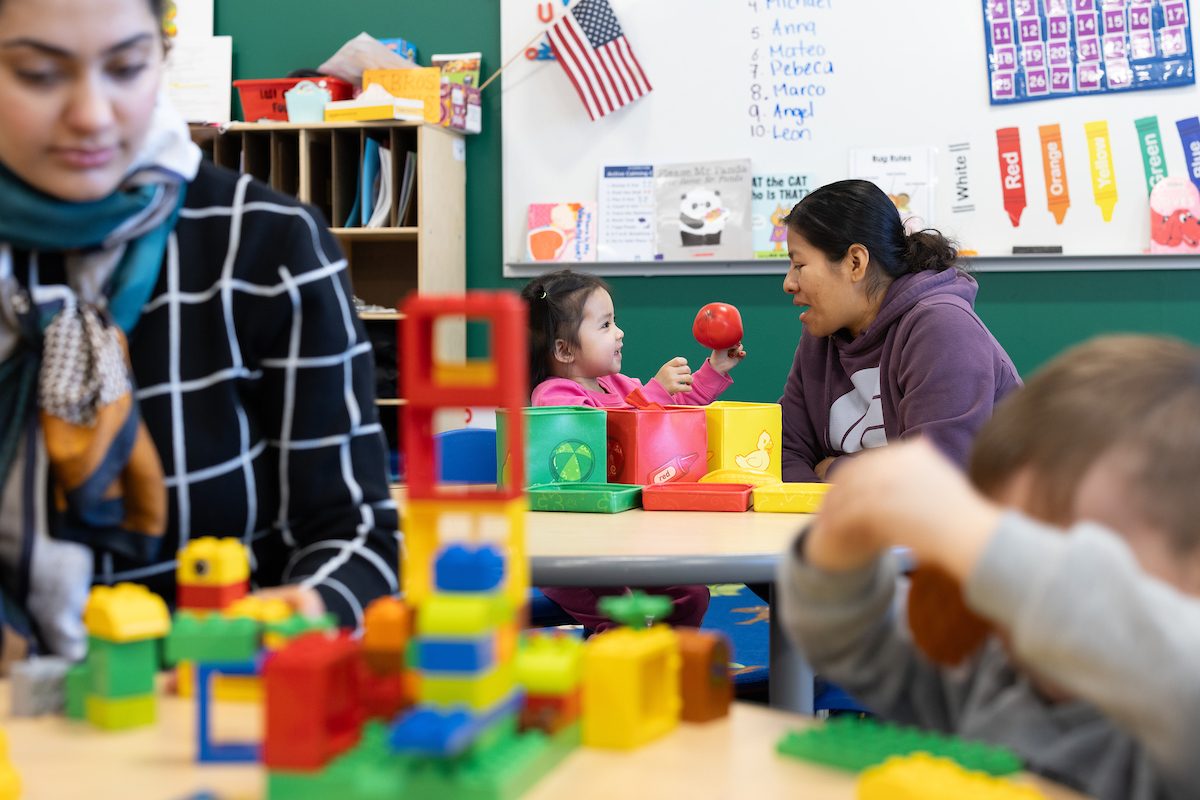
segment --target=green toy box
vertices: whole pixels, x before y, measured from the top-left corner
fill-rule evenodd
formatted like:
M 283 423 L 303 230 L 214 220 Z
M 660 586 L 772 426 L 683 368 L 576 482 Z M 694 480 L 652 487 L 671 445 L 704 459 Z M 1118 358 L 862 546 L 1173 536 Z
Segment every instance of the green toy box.
M 562 483 L 605 482 L 607 473 L 607 413 L 602 409 L 578 406 L 546 406 L 523 409 L 526 429 L 525 433 L 526 485 Z M 497 478 L 503 486 L 508 480 L 507 450 L 508 414 L 502 410 L 497 412 Z

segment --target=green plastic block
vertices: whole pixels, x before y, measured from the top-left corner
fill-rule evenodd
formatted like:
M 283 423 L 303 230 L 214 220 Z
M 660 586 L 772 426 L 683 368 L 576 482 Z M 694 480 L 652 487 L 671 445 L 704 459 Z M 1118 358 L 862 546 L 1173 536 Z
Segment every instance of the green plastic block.
M 640 507 L 642 487 L 637 485 L 609 483 L 560 483 L 531 486 L 527 491 L 530 509 L 536 511 L 602 513 L 616 513 Z
M 538 730 L 518 734 L 511 730 L 489 742 L 481 742 L 461 756 L 451 759 L 440 759 L 410 756 L 405 757 L 407 797 L 452 798 L 456 800 L 514 800 L 524 794 L 578 746 L 580 741 L 580 727 L 575 723 L 550 737 Z
M 106 698 L 121 698 L 145 695 L 154 692 L 154 680 L 158 665 L 157 641 L 152 639 L 121 643 L 116 643 L 90 636 L 86 661 L 88 681 L 86 694 Z
M 87 720 L 95 726 L 107 730 L 123 730 L 153 724 L 156 718 L 156 702 L 153 694 L 143 696 L 118 698 L 114 699 L 90 695 L 85 698 L 85 712 Z
M 271 771 L 267 779 L 268 797 L 272 800 L 385 800 L 413 796 L 406 792 L 406 779 L 405 764 L 391 753 L 387 746 L 387 727 L 380 722 L 370 722 L 364 728 L 362 737 L 358 745 L 341 755 L 322 770 L 311 772 Z
M 416 617 L 418 637 L 425 636 L 437 637 L 478 636 L 492 631 L 512 618 L 511 604 L 502 594 L 450 593 L 441 592 L 433 595 L 422 604 Z
M 171 631 L 165 641 L 165 659 L 169 665 L 184 660 L 199 663 L 227 663 L 253 660 L 261 647 L 259 622 L 246 618 L 229 618 L 216 614 L 197 614 L 187 611 L 180 611 L 175 616 Z
M 968 769 L 979 771 L 995 776 L 1008 775 L 1022 770 L 1022 762 L 1014 753 L 1007 749 L 920 730 L 916 728 L 853 718 L 833 719 L 823 726 L 785 734 L 775 748 L 782 754 L 845 770 L 857 772 L 883 762 L 889 757 L 923 752 L 949 759 Z
M 522 409 L 525 426 L 525 455 L 526 485 L 556 483 L 603 482 L 607 474 L 607 413 L 602 409 L 577 406 L 546 406 Z M 497 414 L 497 474 L 500 486 L 507 482 L 508 431 L 510 426 L 507 412 L 500 410 Z
M 88 692 L 88 686 L 90 681 L 88 668 L 85 663 L 79 663 L 72 666 L 69 670 L 66 677 L 66 715 L 69 719 L 84 720 L 86 716 L 85 699 Z
M 573 637 L 537 635 L 526 637 L 519 648 L 515 659 L 517 679 L 528 695 L 559 696 L 567 694 L 577 688 L 581 683 L 583 644 L 582 640 Z
M 299 614 L 294 615 L 286 620 L 267 624 L 265 629 L 269 633 L 278 635 L 288 640 L 313 631 L 331 631 L 337 629 L 336 618 L 331 612 L 317 617 L 310 617 Z

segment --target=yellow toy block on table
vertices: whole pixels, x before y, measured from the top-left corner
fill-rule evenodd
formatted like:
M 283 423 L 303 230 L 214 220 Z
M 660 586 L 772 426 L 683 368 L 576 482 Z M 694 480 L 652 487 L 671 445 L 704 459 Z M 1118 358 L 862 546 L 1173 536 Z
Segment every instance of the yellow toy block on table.
M 89 694 L 85 699 L 85 717 L 92 725 L 107 730 L 121 730 L 153 724 L 156 718 L 156 704 L 154 694 L 113 699 Z
M 883 763 L 865 770 L 859 778 L 857 797 L 861 800 L 961 800 L 966 797 L 975 800 L 1045 800 L 1045 795 L 1036 788 L 975 771 L 968 770 L 949 759 L 919 752 L 911 755 L 892 757 Z
M 224 702 L 262 703 L 264 696 L 260 677 L 255 676 L 246 676 L 224 675 L 218 673 L 212 676 L 213 699 Z M 195 697 L 195 667 L 192 661 L 180 661 L 176 667 L 176 692 L 178 696 L 185 698 Z
M 122 583 L 112 587 L 98 585 L 92 589 L 84 609 L 84 625 L 90 635 L 114 643 L 126 643 L 165 637 L 170 630 L 171 624 L 170 615 L 164 600 L 145 587 L 137 584 Z
M 246 546 L 237 538 L 220 538 L 207 536 L 190 540 L 178 554 L 177 580 L 179 584 L 203 586 L 223 586 L 249 580 L 249 558 Z
M 618 628 L 594 636 L 584 645 L 582 695 L 583 741 L 586 746 L 619 749 L 633 749 L 666 734 L 678 725 L 681 710 L 680 687 L 681 660 L 676 634 L 664 624 L 640 630 Z
M 424 105 L 424 118 L 427 123 L 439 124 L 441 115 L 440 99 L 441 89 L 441 70 L 435 67 L 406 69 L 371 69 L 363 71 L 362 82 L 365 90 L 372 85 L 380 85 L 392 95 L 398 98 L 409 98 L 422 101 Z
M 484 673 L 444 673 L 424 671 L 417 689 L 417 699 L 420 704 L 446 708 L 465 707 L 475 711 L 485 711 L 493 708 L 512 694 L 516 685 L 512 663 L 500 665 Z
M 779 483 L 772 485 L 755 487 L 753 495 L 754 511 L 761 512 L 813 513 L 819 510 L 825 496 L 832 484 L 818 483 Z
M 475 637 L 494 631 L 512 617 L 513 607 L 505 596 L 497 594 L 439 593 L 433 595 L 420 605 L 416 616 L 418 637 Z
M 518 681 L 528 694 L 544 696 L 564 696 L 578 687 L 581 679 L 583 648 L 583 641 L 572 637 L 556 635 L 526 637 L 516 655 L 516 673 Z
M 21 783 L 19 775 L 12 764 L 9 755 L 7 737 L 3 730 L 0 730 L 0 800 L 17 800 L 21 793 Z
M 719 470 L 736 470 L 772 476 L 775 482 L 782 481 L 781 461 L 782 413 L 780 404 L 726 401 L 716 401 L 706 406 L 706 418 L 708 433 L 708 449 L 707 468 L 710 473 Z

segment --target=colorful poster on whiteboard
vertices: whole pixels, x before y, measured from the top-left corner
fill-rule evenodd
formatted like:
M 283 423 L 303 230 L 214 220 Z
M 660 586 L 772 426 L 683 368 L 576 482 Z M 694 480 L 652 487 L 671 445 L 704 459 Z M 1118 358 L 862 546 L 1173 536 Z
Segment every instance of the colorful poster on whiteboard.
M 1162 88 L 1195 84 L 1194 57 L 1187 0 L 983 0 L 985 37 L 991 104 L 996 105 L 1065 97 Z

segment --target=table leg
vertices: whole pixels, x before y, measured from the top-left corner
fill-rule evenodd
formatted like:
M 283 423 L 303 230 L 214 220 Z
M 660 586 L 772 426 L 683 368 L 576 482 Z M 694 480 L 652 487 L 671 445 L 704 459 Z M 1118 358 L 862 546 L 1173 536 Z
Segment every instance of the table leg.
M 783 631 L 776 608 L 776 589 L 772 583 L 769 622 L 769 703 L 771 707 L 813 715 L 814 697 L 814 673 L 801 654 Z

